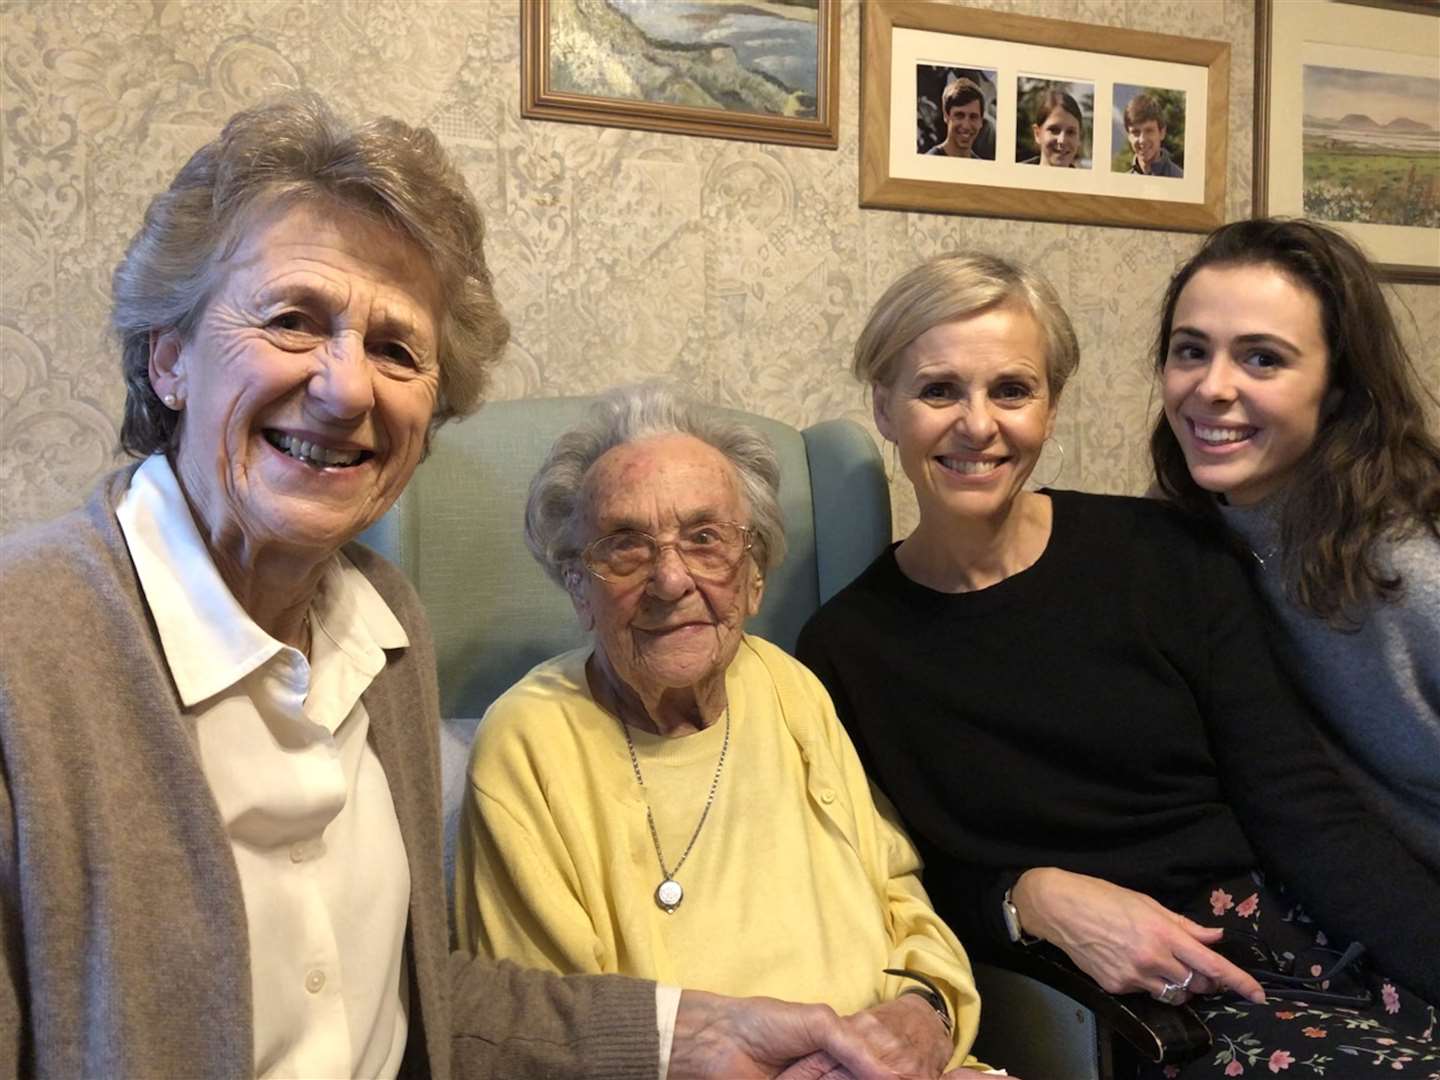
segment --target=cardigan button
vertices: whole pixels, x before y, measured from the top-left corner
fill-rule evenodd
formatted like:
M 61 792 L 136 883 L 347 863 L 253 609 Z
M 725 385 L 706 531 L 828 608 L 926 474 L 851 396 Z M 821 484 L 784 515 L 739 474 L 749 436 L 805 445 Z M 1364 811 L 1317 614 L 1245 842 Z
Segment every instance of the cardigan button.
M 318 994 L 323 988 L 327 979 L 324 972 L 318 969 L 313 969 L 307 975 L 305 981 L 305 988 L 312 994 Z
M 820 796 L 822 802 L 827 805 L 832 804 L 835 800 L 835 792 L 830 789 L 825 789 L 821 791 Z

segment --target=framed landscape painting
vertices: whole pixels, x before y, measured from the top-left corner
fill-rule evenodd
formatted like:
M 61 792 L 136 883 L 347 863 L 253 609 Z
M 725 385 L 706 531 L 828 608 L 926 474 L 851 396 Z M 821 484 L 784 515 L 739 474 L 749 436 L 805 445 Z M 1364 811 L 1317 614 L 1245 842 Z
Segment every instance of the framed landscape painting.
M 1387 280 L 1440 283 L 1440 59 L 1440 9 L 1423 14 L 1412 5 L 1361 5 L 1320 0 L 1260 0 L 1257 10 L 1255 207 L 1257 214 L 1302 215 L 1340 228 L 1364 247 Z
M 533 118 L 832 149 L 838 144 L 838 68 L 839 0 L 536 0 L 521 0 L 522 116 Z

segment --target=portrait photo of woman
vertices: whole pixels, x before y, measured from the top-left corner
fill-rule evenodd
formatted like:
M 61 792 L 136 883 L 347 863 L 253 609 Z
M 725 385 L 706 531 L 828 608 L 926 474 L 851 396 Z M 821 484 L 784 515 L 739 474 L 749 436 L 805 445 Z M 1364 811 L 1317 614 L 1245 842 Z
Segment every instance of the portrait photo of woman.
M 1017 163 L 1065 168 L 1090 169 L 1093 127 L 1094 84 L 1086 82 L 1067 82 L 1020 75 L 1017 82 L 1017 114 L 1015 158 Z

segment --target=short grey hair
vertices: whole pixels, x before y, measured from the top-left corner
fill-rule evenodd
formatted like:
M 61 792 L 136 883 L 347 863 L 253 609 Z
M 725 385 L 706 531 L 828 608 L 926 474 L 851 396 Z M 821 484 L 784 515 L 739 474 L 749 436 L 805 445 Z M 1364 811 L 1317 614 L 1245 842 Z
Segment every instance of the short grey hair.
M 857 379 L 872 386 L 889 386 L 896 374 L 897 360 L 916 339 L 934 327 L 975 315 L 1008 302 L 1019 302 L 1030 310 L 1039 325 L 1045 343 L 1047 383 L 1052 400 L 1058 401 L 1065 384 L 1078 366 L 1081 353 L 1073 326 L 1051 284 L 1037 272 L 994 255 L 978 253 L 955 253 L 935 257 L 913 268 L 892 283 L 872 309 L 854 348 L 852 370 Z
M 525 513 L 525 541 L 531 553 L 553 581 L 567 587 L 566 573 L 575 568 L 584 545 L 582 493 L 585 477 L 597 460 L 611 449 L 651 437 L 679 434 L 694 437 L 724 455 L 736 472 L 754 532 L 752 556 L 763 577 L 783 559 L 786 548 L 782 513 L 779 500 L 780 469 L 776 454 L 766 438 L 739 419 L 677 395 L 662 384 L 648 383 L 614 389 L 601 396 L 584 420 L 557 438 L 531 483 Z
M 256 210 L 289 203 L 322 202 L 365 213 L 409 238 L 424 252 L 441 285 L 443 307 L 439 332 L 440 391 L 431 427 L 474 411 L 481 402 L 489 372 L 509 341 L 509 326 L 497 303 L 483 251 L 483 218 L 466 182 L 431 131 L 384 117 L 356 126 L 341 120 L 326 102 L 312 93 L 296 92 L 232 116 L 217 138 L 197 150 L 167 188 L 151 200 L 141 226 L 113 274 L 111 326 L 120 340 L 127 393 L 120 442 L 123 450 L 140 457 L 175 446 L 181 414 L 164 407 L 149 382 L 151 332 L 173 329 L 188 338 L 204 313 L 217 279 L 216 267 L 236 249 Z

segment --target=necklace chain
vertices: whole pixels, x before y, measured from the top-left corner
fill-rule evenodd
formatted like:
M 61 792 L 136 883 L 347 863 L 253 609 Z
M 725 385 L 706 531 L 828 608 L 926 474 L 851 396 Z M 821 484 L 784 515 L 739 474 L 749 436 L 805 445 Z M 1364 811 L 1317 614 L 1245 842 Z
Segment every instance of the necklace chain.
M 702 812 L 688 843 L 673 870 L 667 869 L 653 814 L 634 743 L 623 718 L 620 722 L 626 741 L 634 774 L 645 802 L 647 821 L 660 868 L 665 881 L 673 881 L 691 852 L 704 825 L 714 801 L 727 752 L 730 735 L 730 713 L 727 705 L 725 712 L 725 728 L 721 751 Z

